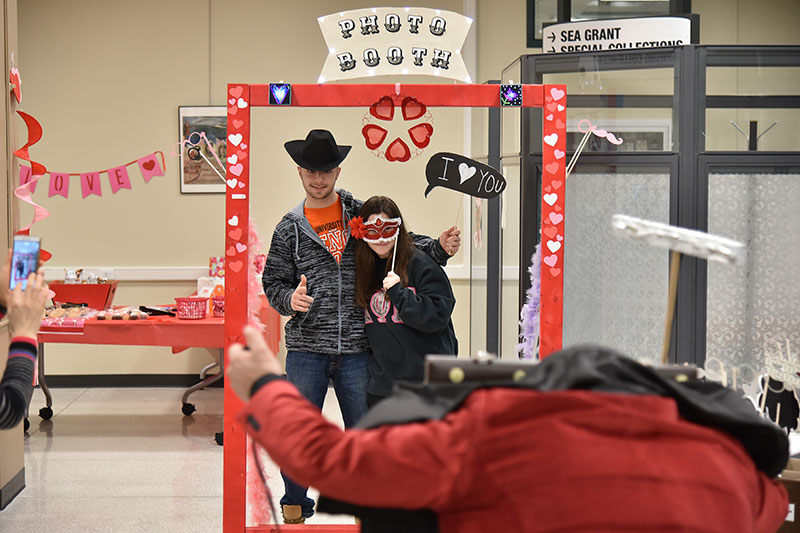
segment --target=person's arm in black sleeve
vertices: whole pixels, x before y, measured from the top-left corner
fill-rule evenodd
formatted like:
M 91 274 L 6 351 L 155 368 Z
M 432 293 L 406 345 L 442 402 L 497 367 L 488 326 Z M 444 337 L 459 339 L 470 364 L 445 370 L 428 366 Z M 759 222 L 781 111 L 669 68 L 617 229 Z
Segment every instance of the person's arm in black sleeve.
M 410 232 L 409 234 L 412 238 L 415 246 L 428 255 L 438 264 L 444 267 L 451 256 L 444 250 L 439 241 L 428 236 L 416 234 Z
M 35 339 L 24 337 L 16 337 L 10 342 L 7 365 L 0 384 L 0 429 L 7 429 L 15 427 L 25 416 L 33 391 L 34 366 L 36 361 L 37 347 Z
M 423 260 L 415 260 L 416 266 L 420 271 L 416 278 L 414 290 L 397 284 L 389 288 L 387 295 L 397 309 L 400 317 L 407 326 L 428 333 L 440 331 L 447 327 L 455 304 L 455 300 L 449 280 L 443 270 L 438 266 Z
M 296 271 L 293 250 L 280 234 L 277 228 L 274 232 L 262 277 L 262 282 L 265 294 L 271 306 L 282 315 L 289 316 L 297 312 L 291 308 L 291 297 L 296 287 L 299 277 Z

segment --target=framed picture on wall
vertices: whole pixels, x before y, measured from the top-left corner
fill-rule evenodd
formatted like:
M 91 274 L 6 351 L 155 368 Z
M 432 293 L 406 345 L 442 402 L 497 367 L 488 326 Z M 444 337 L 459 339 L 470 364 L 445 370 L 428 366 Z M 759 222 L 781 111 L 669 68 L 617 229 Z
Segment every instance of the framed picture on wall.
M 179 136 L 181 143 L 180 166 L 180 193 L 225 193 L 226 157 L 226 133 L 227 123 L 226 108 L 222 106 L 179 106 Z

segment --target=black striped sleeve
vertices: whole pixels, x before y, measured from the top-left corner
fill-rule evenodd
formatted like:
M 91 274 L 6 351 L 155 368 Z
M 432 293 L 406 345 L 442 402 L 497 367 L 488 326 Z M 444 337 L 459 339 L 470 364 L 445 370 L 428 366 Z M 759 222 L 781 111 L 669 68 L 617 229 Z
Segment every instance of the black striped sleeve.
M 0 429 L 6 429 L 14 427 L 24 418 L 33 390 L 34 365 L 36 360 L 37 351 L 36 344 L 30 339 L 16 338 L 10 343 L 7 365 L 0 384 Z

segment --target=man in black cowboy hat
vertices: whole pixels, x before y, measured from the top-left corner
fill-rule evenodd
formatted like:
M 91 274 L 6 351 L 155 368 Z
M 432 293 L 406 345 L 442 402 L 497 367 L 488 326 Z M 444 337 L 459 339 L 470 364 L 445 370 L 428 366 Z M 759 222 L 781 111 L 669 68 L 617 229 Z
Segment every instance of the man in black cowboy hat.
M 355 272 L 353 239 L 349 239 L 349 220 L 357 215 L 363 202 L 353 198 L 352 194 L 335 186 L 341 172 L 340 166 L 352 147 L 338 145 L 330 131 L 310 130 L 305 140 L 286 141 L 285 148 L 296 164 L 306 198 L 284 216 L 274 230 L 262 282 L 269 302 L 280 314 L 292 317 L 284 327 L 287 352 L 286 371 L 288 378 L 304 396 L 321 410 L 330 380 L 332 379 L 346 428 L 352 427 L 367 410 L 366 391 L 369 378 L 367 364 L 370 348 L 365 331 L 364 311 L 354 304 Z M 306 496 L 307 489 L 283 475 L 286 492 L 280 502 L 285 523 L 300 523 L 314 514 L 314 501 Z M 443 232 L 438 241 L 424 236 L 414 235 L 415 245 L 443 265 L 460 247 L 460 231 L 453 227 Z

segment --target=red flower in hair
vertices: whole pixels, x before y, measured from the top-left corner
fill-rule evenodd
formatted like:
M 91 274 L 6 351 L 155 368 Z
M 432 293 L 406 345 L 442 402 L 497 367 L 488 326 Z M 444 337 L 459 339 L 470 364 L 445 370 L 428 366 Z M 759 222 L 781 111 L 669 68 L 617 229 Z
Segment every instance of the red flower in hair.
M 348 223 L 352 237 L 358 239 L 362 239 L 365 234 L 365 226 L 363 220 L 363 218 L 359 216 L 351 219 Z

